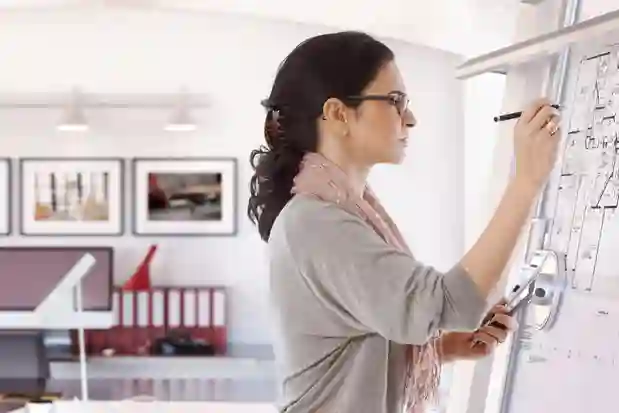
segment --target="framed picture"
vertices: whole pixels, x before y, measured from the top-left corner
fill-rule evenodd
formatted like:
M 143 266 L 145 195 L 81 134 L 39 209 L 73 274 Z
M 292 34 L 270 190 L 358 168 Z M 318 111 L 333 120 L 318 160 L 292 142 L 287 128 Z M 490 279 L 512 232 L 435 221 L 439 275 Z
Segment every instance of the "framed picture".
M 0 235 L 10 235 L 12 227 L 12 202 L 13 202 L 11 194 L 12 183 L 11 162 L 10 158 L 0 158 Z
M 123 210 L 123 160 L 115 158 L 30 158 L 20 160 L 21 214 L 21 234 L 26 235 L 79 235 L 90 236 L 121 235 L 124 229 Z
M 134 218 L 133 223 L 134 233 L 140 235 L 235 235 L 237 225 L 236 213 L 237 197 L 237 167 L 236 160 L 231 158 L 167 158 L 163 159 L 133 159 L 133 172 L 134 186 L 133 190 Z

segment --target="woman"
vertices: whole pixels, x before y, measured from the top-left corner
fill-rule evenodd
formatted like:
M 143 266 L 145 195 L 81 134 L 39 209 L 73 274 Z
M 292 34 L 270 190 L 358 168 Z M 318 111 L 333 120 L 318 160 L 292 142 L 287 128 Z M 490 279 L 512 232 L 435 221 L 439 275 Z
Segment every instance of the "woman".
M 441 364 L 459 358 L 474 359 L 488 354 L 516 325 L 499 304 L 488 315 L 506 328 L 479 326 L 487 310 L 486 299 L 500 278 L 538 192 L 553 166 L 559 139 L 557 114 L 545 99 L 534 102 L 523 114 L 514 131 L 516 171 L 491 222 L 474 246 L 450 272 L 442 273 L 415 260 L 392 220 L 365 182 L 371 167 L 379 163 L 399 163 L 403 158 L 409 131 L 417 122 L 409 109 L 406 90 L 390 49 L 362 32 L 343 32 L 314 37 L 300 44 L 281 64 L 269 98 L 262 103 L 268 108 L 265 126 L 267 146 L 252 153 L 253 175 L 248 212 L 268 246 L 270 258 L 270 282 L 277 330 L 275 352 L 283 374 L 281 412 L 380 413 L 422 412 L 436 392 Z

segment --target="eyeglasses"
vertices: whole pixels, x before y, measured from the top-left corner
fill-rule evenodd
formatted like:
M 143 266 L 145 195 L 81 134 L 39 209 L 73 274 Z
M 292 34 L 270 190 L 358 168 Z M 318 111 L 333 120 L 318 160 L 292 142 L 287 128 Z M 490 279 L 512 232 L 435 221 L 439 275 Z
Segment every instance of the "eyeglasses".
M 353 102 L 360 102 L 368 100 L 377 101 L 383 101 L 387 102 L 395 107 L 399 115 L 402 116 L 408 109 L 410 101 L 405 93 L 397 91 L 394 91 L 384 95 L 370 94 L 368 95 L 350 96 L 346 99 Z

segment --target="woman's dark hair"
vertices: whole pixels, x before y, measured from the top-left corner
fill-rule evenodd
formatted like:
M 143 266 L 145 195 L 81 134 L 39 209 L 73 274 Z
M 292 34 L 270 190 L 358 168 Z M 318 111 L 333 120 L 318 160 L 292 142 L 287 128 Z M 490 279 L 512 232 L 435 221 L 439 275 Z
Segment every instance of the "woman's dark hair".
M 250 197 L 248 205 L 248 217 L 257 226 L 262 240 L 268 241 L 274 221 L 292 196 L 291 191 L 294 178 L 298 172 L 304 153 L 317 151 L 318 135 L 317 122 L 322 115 L 323 105 L 330 98 L 338 98 L 353 108 L 359 102 L 346 101 L 347 97 L 359 95 L 374 79 L 381 68 L 393 59 L 393 53 L 387 46 L 364 33 L 348 31 L 317 36 L 304 41 L 295 48 L 280 65 L 269 97 L 261 103 L 267 110 L 264 129 L 266 144 L 251 153 L 250 162 L 255 171 L 250 182 Z

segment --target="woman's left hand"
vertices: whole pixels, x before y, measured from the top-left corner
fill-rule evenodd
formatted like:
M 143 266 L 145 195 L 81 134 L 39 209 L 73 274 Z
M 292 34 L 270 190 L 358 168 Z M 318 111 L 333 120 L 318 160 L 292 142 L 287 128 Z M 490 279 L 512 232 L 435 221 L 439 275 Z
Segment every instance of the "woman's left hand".
M 515 319 L 511 316 L 507 314 L 507 310 L 503 301 L 495 305 L 484 319 L 482 326 L 473 332 L 452 332 L 443 334 L 440 339 L 444 363 L 457 360 L 476 360 L 491 354 L 497 345 L 501 344 L 507 339 L 508 335 L 517 329 L 518 325 Z M 497 323 L 505 327 L 490 325 L 492 323 Z

